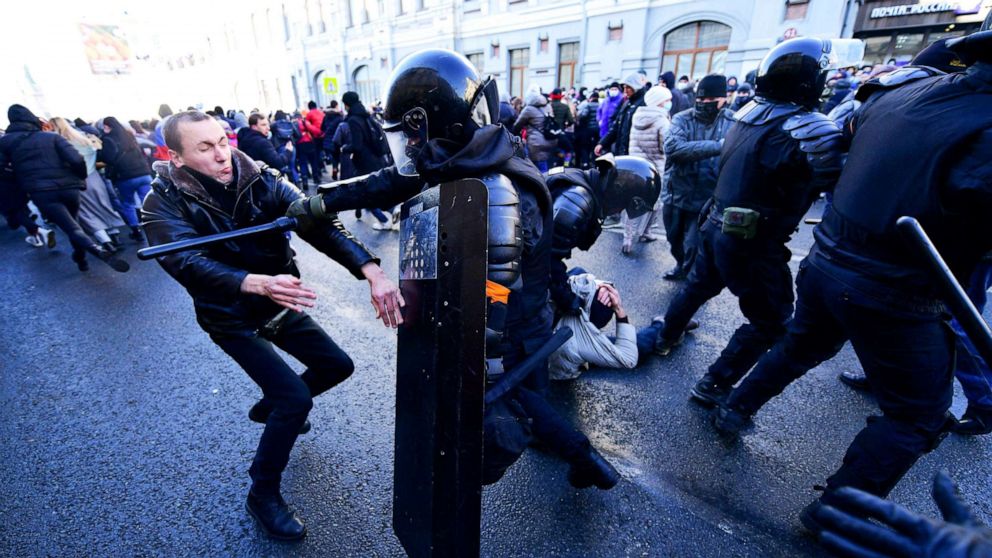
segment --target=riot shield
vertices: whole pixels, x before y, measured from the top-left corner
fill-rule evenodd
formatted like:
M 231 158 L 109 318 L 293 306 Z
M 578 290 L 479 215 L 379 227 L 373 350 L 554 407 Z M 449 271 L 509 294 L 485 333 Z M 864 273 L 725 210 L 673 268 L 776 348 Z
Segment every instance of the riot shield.
M 410 557 L 470 557 L 479 555 L 484 396 L 485 392 L 485 348 L 488 194 L 484 183 L 474 178 L 447 183 L 427 190 L 403 204 L 401 212 L 400 287 L 406 303 L 403 322 L 398 334 L 393 520 L 394 531 Z

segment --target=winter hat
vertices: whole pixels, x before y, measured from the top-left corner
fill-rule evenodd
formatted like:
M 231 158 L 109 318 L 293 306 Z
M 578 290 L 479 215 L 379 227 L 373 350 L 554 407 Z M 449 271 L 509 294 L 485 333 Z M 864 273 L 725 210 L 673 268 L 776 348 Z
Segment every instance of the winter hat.
M 652 87 L 645 93 L 644 100 L 646 106 L 650 107 L 654 107 L 658 106 L 672 98 L 672 94 L 670 90 L 664 87 Z
M 947 39 L 942 39 L 933 43 L 916 55 L 911 64 L 915 66 L 927 66 L 932 67 L 947 73 L 954 73 L 963 71 L 973 62 L 966 56 L 962 56 L 958 53 L 946 47 Z
M 674 73 L 671 71 L 666 71 L 660 75 L 659 79 L 664 83 L 667 88 L 671 90 L 675 88 L 675 83 L 676 81 Z
M 641 75 L 635 72 L 627 76 L 622 83 L 622 85 L 628 86 L 636 91 L 642 88 L 643 84 L 642 83 Z
M 552 100 L 561 100 L 562 98 L 562 93 L 560 88 L 556 88 L 551 91 L 549 98 Z
M 697 98 L 718 98 L 725 97 L 727 92 L 727 81 L 725 76 L 718 74 L 710 74 L 701 79 L 696 89 L 696 94 Z
M 750 83 L 744 82 L 737 87 L 736 91 L 739 93 L 746 93 L 749 95 L 753 94 L 753 89 Z
M 352 91 L 347 91 L 342 97 L 342 103 L 348 108 L 360 102 L 359 96 L 356 92 Z

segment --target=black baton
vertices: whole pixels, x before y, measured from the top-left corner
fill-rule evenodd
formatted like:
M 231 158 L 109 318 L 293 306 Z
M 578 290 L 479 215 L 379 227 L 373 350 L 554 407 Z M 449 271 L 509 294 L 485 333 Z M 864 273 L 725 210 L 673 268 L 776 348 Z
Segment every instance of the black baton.
M 294 230 L 297 226 L 297 219 L 283 216 L 269 223 L 206 236 L 178 241 L 144 248 L 138 251 L 137 255 L 140 260 L 147 260 L 162 256 L 197 248 L 216 243 L 269 232 L 282 232 Z
M 915 218 L 903 216 L 897 220 L 897 227 L 918 250 L 925 260 L 940 288 L 946 305 L 987 364 L 992 365 L 992 331 L 957 280 L 920 224 Z

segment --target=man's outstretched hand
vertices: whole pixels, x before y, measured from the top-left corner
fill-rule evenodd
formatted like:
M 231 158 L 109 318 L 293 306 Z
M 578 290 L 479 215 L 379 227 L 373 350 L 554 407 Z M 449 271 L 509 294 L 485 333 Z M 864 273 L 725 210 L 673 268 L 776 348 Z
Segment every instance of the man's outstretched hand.
M 389 279 L 377 264 L 370 262 L 360 268 L 363 274 L 369 282 L 371 297 L 371 302 L 376 311 L 376 319 L 382 319 L 385 326 L 395 328 L 404 322 L 401 309 L 406 305 L 397 285 Z
M 268 297 L 281 306 L 297 312 L 302 312 L 304 308 L 313 307 L 314 301 L 317 297 L 316 293 L 307 288 L 303 287 L 300 279 L 292 275 L 284 274 L 275 276 L 256 274 L 249 274 L 243 280 L 241 286 L 241 292 Z

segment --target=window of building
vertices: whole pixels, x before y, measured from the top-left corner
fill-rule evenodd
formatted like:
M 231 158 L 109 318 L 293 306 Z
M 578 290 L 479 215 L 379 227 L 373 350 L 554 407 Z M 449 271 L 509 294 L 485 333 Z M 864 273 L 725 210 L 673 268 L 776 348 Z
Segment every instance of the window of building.
M 558 78 L 557 82 L 559 87 L 566 88 L 573 86 L 575 84 L 576 68 L 579 56 L 579 42 L 568 42 L 559 44 Z
M 478 72 L 482 74 L 484 70 L 484 56 L 483 52 L 478 52 L 474 53 L 466 54 L 466 57 L 473 65 Z
M 702 21 L 684 25 L 666 34 L 664 40 L 662 58 L 662 71 L 673 71 L 676 76 L 688 75 L 693 79 L 701 78 L 710 73 L 723 73 L 731 35 L 731 28 L 723 24 L 710 21 Z
M 549 40 L 546 36 L 538 39 L 538 49 L 540 53 L 547 53 L 549 49 Z
M 353 75 L 353 80 L 355 84 L 355 89 L 358 94 L 361 101 L 367 105 L 373 102 L 378 96 L 379 89 L 377 81 L 372 78 L 368 65 L 363 65 L 356 69 Z
M 519 49 L 512 49 L 509 51 L 510 59 L 509 91 L 511 96 L 515 96 L 522 97 L 525 89 L 526 72 L 529 64 L 529 48 L 523 48 Z
M 622 23 L 615 24 L 611 23 L 608 27 L 608 41 L 621 41 L 623 37 L 623 28 Z
M 809 4 L 809 0 L 786 0 L 786 7 L 784 19 L 785 21 L 794 20 L 800 20 L 805 19 L 807 12 L 807 8 Z
M 491 45 L 491 56 L 494 58 L 498 58 L 500 55 L 500 45 L 496 44 L 492 44 L 494 45 Z

